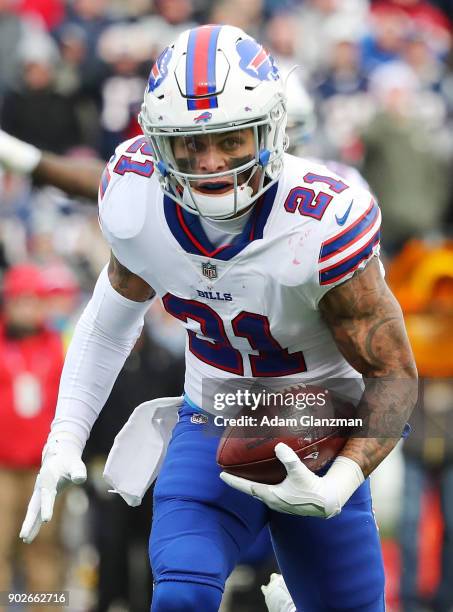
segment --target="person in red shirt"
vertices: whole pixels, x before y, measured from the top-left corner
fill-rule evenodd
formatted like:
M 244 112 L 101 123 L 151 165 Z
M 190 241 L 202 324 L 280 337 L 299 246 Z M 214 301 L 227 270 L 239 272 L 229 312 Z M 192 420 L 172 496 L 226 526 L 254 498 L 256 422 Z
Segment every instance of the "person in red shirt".
M 20 554 L 21 558 L 20 567 L 24 568 L 25 587 L 27 591 L 49 591 L 62 589 L 63 555 L 59 545 L 58 522 L 56 526 L 49 524 L 37 540 L 37 548 L 17 546 L 17 533 L 30 496 L 41 460 L 41 454 L 54 413 L 63 361 L 63 344 L 59 334 L 45 327 L 46 283 L 42 271 L 34 265 L 19 265 L 11 268 L 5 273 L 3 287 L 3 307 L 0 316 L 0 523 L 1 527 L 0 548 L 0 591 L 11 590 L 12 566 Z

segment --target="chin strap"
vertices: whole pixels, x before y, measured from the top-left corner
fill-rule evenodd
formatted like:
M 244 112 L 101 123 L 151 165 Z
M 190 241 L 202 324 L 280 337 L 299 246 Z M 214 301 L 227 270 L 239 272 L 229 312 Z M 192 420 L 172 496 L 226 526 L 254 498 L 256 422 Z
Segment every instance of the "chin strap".
M 251 202 L 253 195 L 253 188 L 248 184 L 258 169 L 255 165 L 246 183 L 242 185 L 238 185 L 237 180 L 237 175 L 234 175 L 234 186 L 232 191 L 222 195 L 206 194 L 196 192 L 188 185 L 184 188 L 183 195 L 183 204 L 194 213 L 204 217 L 221 220 L 231 218 L 248 207 Z
M 198 212 L 201 216 L 220 220 L 230 218 L 248 207 L 253 194 L 252 187 L 245 185 L 237 188 L 237 194 L 236 211 L 234 205 L 235 198 L 234 193 L 229 193 L 222 195 L 214 196 L 198 193 L 193 193 L 187 194 L 188 189 L 184 189 L 183 201 L 190 206 L 189 201 L 187 203 L 186 194 L 193 206 L 193 199 L 195 201 Z

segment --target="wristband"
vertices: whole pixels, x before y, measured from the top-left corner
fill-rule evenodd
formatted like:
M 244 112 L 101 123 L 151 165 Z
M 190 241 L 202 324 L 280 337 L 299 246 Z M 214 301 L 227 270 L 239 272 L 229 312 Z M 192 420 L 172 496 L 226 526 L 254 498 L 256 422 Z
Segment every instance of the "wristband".
M 328 481 L 332 483 L 332 487 L 329 487 L 331 491 L 335 491 L 337 495 L 337 500 L 341 509 L 351 496 L 365 480 L 361 467 L 353 460 L 343 456 L 338 456 L 335 460 L 330 468 L 324 478 Z

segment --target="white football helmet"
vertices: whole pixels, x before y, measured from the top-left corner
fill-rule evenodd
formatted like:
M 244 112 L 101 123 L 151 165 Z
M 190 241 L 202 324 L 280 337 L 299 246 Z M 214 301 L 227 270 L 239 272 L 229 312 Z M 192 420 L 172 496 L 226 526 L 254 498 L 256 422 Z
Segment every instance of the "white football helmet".
M 226 25 L 206 25 L 183 32 L 173 44 L 165 49 L 152 67 L 139 118 L 140 124 L 153 149 L 157 168 L 164 191 L 167 195 L 191 213 L 218 219 L 230 218 L 246 208 L 279 179 L 285 147 L 286 103 L 281 77 L 273 59 L 262 46 L 240 29 Z M 250 144 L 253 134 L 254 152 L 233 154 L 225 167 L 201 169 L 194 160 L 197 147 L 205 148 L 216 145 L 219 139 L 234 147 L 246 135 Z M 249 184 L 254 175 L 254 190 Z

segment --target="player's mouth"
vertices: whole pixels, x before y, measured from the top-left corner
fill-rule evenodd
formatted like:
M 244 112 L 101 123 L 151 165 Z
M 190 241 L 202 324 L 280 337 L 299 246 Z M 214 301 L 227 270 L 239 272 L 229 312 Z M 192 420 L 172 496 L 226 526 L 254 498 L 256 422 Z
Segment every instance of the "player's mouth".
M 226 193 L 232 190 L 234 186 L 232 182 L 218 181 L 208 181 L 204 182 L 201 182 L 196 185 L 194 185 L 194 189 L 199 192 L 206 194 L 213 195 L 221 195 Z

